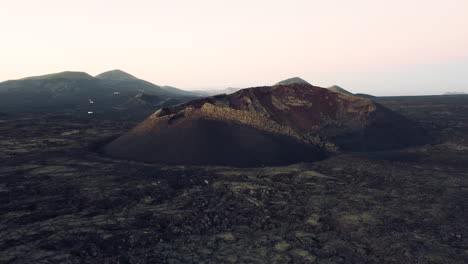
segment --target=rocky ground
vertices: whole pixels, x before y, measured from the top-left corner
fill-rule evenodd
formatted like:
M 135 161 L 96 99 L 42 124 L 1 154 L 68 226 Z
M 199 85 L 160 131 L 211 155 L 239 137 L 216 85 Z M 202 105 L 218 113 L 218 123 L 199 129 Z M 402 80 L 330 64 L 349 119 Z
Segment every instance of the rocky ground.
M 468 131 L 468 108 L 462 105 L 418 103 L 410 107 L 391 105 L 395 109 L 434 128 L 432 133 L 439 139 L 433 144 L 401 150 L 371 153 L 348 153 L 314 163 L 304 163 L 283 167 L 244 168 L 164 166 L 112 159 L 96 151 L 103 143 L 133 127 L 133 122 L 81 119 L 68 116 L 23 118 L 2 117 L 0 121 L 0 263 L 466 263 L 468 256 L 468 146 L 463 137 Z

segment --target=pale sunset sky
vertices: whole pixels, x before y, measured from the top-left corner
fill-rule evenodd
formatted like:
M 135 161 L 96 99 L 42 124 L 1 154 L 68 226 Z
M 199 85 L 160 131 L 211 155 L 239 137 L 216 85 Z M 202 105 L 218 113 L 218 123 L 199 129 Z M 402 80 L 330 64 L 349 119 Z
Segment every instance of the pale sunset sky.
M 450 91 L 468 92 L 468 0 L 462 0 L 286 0 L 282 1 L 268 0 L 83 0 L 79 1 L 59 0 L 0 0 L 0 81 L 69 70 L 86 72 L 93 75 L 112 69 L 119 69 L 159 85 L 169 85 L 189 90 L 269 85 L 290 77 L 298 76 L 315 85 L 328 87 L 337 84 L 350 91 L 380 95 L 440 94 Z

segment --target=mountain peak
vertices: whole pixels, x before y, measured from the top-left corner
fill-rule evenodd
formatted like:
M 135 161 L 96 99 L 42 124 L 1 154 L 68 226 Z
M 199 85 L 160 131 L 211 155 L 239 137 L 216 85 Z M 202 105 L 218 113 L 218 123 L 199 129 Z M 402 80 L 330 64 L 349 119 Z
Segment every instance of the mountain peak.
M 352 95 L 354 94 L 350 92 L 337 85 L 334 85 L 328 88 L 330 91 L 343 93 L 345 94 Z
M 299 77 L 293 77 L 279 82 L 274 85 L 282 85 L 299 84 L 306 84 L 311 85 L 311 84 Z
M 96 78 L 110 80 L 121 80 L 119 81 L 128 80 L 134 80 L 138 79 L 138 78 L 119 69 L 115 69 L 117 70 L 113 70 L 102 73 L 95 76 Z

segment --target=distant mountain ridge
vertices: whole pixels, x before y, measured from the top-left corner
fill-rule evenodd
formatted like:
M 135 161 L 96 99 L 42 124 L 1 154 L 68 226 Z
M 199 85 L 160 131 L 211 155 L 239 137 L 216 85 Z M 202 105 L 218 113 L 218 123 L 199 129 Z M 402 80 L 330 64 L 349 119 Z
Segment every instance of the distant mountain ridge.
M 232 94 L 242 89 L 240 88 L 233 88 L 229 87 L 229 88 L 213 90 L 199 90 L 191 91 L 191 92 L 200 96 L 212 96 L 222 94 Z M 349 95 L 353 95 L 358 97 L 370 99 L 374 99 L 377 97 L 372 95 L 367 94 L 359 93 L 354 94 L 348 91 L 337 85 L 334 85 L 328 88 L 330 91 L 337 92 Z M 273 85 L 283 85 L 300 84 L 313 85 L 311 84 L 305 80 L 299 77 L 292 77 L 287 79 L 286 79 L 276 83 Z
M 18 80 L 48 80 L 59 79 L 78 80 L 89 80 L 94 78 L 90 75 L 84 72 L 72 71 L 65 71 L 63 72 L 55 73 L 43 75 L 28 77 L 20 79 Z
M 94 113 L 107 113 L 113 115 L 126 114 L 130 112 L 139 113 L 139 117 L 144 117 L 160 107 L 183 102 L 200 97 L 194 94 L 175 88 L 168 89 L 137 78 L 132 75 L 120 70 L 113 70 L 99 74 L 95 77 L 83 72 L 68 71 L 7 81 L 0 83 L 0 111 L 16 113 L 43 112 L 49 113 L 62 112 L 79 112 L 86 113 L 90 111 Z M 160 102 L 153 104 L 154 109 L 142 108 L 136 104 L 128 104 L 129 109 L 123 107 L 128 100 L 141 93 L 159 98 Z
M 198 94 L 192 91 L 189 91 L 177 88 L 170 86 L 160 86 L 160 88 L 171 93 L 176 94 L 183 96 L 203 96 Z
M 212 96 L 222 94 L 231 94 L 236 92 L 242 89 L 243 88 L 226 87 L 228 88 L 220 89 L 201 90 L 196 90 L 190 91 L 195 94 L 203 97 L 206 96 Z
M 329 86 L 328 90 L 335 92 L 346 94 L 368 99 L 372 99 L 376 98 L 375 96 L 367 94 L 360 93 L 354 94 L 337 85 L 334 85 L 330 87 Z M 274 85 L 281 85 L 300 84 L 304 84 L 311 85 L 310 83 L 299 77 L 293 77 L 279 82 Z

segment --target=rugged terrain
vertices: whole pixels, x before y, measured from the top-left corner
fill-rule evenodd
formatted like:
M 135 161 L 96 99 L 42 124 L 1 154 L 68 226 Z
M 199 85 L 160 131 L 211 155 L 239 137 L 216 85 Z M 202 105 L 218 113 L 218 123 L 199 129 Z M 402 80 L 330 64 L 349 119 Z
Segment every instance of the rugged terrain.
M 242 166 L 283 165 L 303 161 L 312 161 L 322 159 L 328 154 L 344 151 L 363 151 L 387 149 L 408 146 L 427 142 L 426 132 L 415 123 L 370 100 L 357 97 L 302 83 L 284 84 L 267 87 L 259 87 L 244 89 L 230 95 L 220 95 L 196 100 L 186 103 L 160 109 L 135 128 L 105 147 L 105 152 L 113 156 L 127 159 L 168 164 L 201 165 L 229 165 Z
M 436 144 L 390 151 L 345 154 L 314 163 L 302 163 L 280 167 L 238 168 L 214 166 L 163 166 L 113 159 L 97 152 L 100 146 L 134 126 L 134 122 L 98 120 L 95 116 L 82 118 L 71 116 L 42 116 L 18 118 L 2 116 L 0 126 L 0 263 L 426 263 L 465 263 L 468 258 L 468 210 L 468 145 L 465 139 L 468 132 L 468 96 L 462 97 L 436 97 L 386 98 L 382 103 L 429 128 L 439 140 Z

